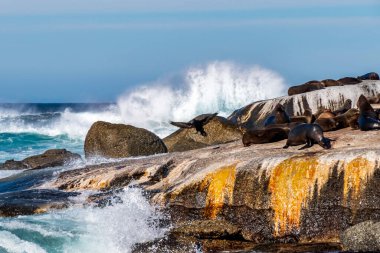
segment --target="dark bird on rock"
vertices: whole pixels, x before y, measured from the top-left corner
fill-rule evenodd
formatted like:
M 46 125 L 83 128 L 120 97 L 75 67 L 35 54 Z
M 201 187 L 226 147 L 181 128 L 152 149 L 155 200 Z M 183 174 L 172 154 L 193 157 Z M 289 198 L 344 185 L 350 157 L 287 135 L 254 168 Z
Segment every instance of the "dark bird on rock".
M 215 114 L 203 114 L 196 117 L 190 121 L 186 123 L 187 122 L 172 122 L 171 120 L 170 124 L 182 128 L 195 128 L 197 132 L 198 134 L 198 132 L 203 136 L 207 136 L 207 134 L 204 129 L 203 127 L 213 119 L 218 113 L 213 113 Z

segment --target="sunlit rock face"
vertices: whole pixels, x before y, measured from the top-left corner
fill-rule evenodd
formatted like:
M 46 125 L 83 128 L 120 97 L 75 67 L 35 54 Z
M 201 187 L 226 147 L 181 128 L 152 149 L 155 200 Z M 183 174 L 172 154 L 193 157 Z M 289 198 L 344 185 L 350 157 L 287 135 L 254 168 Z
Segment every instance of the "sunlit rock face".
M 242 108 L 237 110 L 227 118 L 233 122 L 242 125 L 248 128 L 260 127 L 268 116 L 272 113 L 276 105 L 279 103 L 283 104 L 287 113 L 292 116 L 302 115 L 306 109 L 311 109 L 313 113 L 316 113 L 319 107 L 324 107 L 334 111 L 341 107 L 347 99 L 351 99 L 355 108 L 356 106 L 356 102 L 361 94 L 367 97 L 376 97 L 376 95 L 380 93 L 380 81 L 370 80 L 366 80 L 359 84 L 353 85 L 327 87 L 321 90 L 314 91 L 290 96 L 286 96 L 273 99 L 255 102 Z
M 257 242 L 271 242 L 278 240 L 305 242 L 312 241 L 334 242 L 339 241 L 339 234 L 350 226 L 369 219 L 380 220 L 380 172 L 379 164 L 380 158 L 380 137 L 376 131 L 363 132 L 358 130 L 344 129 L 334 132 L 330 132 L 325 135 L 335 140 L 332 150 L 323 150 L 318 144 L 307 150 L 298 150 L 296 146 L 286 150 L 282 149 L 285 141 L 267 144 L 253 145 L 247 148 L 238 142 L 184 152 L 164 154 L 160 156 L 129 160 L 124 162 L 102 165 L 61 173 L 54 186 L 64 190 L 97 189 L 113 189 L 133 182 L 146 190 L 152 202 L 169 210 L 173 224 L 199 220 L 223 220 L 239 228 L 241 239 Z

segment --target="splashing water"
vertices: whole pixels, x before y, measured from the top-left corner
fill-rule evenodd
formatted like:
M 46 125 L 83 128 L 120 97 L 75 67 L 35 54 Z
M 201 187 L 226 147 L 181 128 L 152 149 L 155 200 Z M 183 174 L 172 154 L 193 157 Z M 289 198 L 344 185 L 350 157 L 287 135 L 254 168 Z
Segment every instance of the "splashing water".
M 101 208 L 90 207 L 84 208 L 74 207 L 70 209 L 42 215 L 24 216 L 13 218 L 0 218 L 0 253 L 2 248 L 9 252 L 47 252 L 51 253 L 60 252 L 74 253 L 85 252 L 110 252 L 114 253 L 125 252 L 130 252 L 134 243 L 140 243 L 155 239 L 164 236 L 166 229 L 158 227 L 158 219 L 163 219 L 164 217 L 157 209 L 151 206 L 147 200 L 143 197 L 140 189 L 132 188 L 127 188 L 119 195 L 123 203 Z
M 257 66 L 242 66 L 229 62 L 214 62 L 207 65 L 188 69 L 182 76 L 179 81 L 168 79 L 140 87 L 119 97 L 116 104 L 34 104 L 12 105 L 6 104 L 0 105 L 0 162 L 10 159 L 23 159 L 29 156 L 41 153 L 48 149 L 57 148 L 66 148 L 76 153 L 83 154 L 83 142 L 87 132 L 93 123 L 100 120 L 115 123 L 123 123 L 145 128 L 155 133 L 161 137 L 165 137 L 176 130 L 177 128 L 169 124 L 169 120 L 180 121 L 188 121 L 199 114 L 219 112 L 220 116 L 227 116 L 235 110 L 255 101 L 282 95 L 286 89 L 282 77 L 270 70 Z
M 169 81 L 163 81 L 154 83 L 148 86 L 144 86 L 124 95 L 119 98 L 118 103 L 122 117 L 124 121 L 142 127 L 147 128 L 163 136 L 173 130 L 168 124 L 168 120 L 176 120 L 187 121 L 199 114 L 218 112 L 221 116 L 226 116 L 235 110 L 255 101 L 283 95 L 285 91 L 286 86 L 282 77 L 272 71 L 257 66 L 249 67 L 244 67 L 228 62 L 213 62 L 202 68 L 190 68 L 185 74 L 180 89 L 176 84 Z

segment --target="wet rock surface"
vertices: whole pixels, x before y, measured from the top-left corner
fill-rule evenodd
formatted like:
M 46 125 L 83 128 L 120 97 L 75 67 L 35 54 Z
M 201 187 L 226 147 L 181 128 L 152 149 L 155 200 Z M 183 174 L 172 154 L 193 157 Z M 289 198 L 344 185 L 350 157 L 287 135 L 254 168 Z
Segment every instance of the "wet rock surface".
M 73 202 L 69 200 L 69 197 L 73 197 L 79 195 L 79 193 L 69 192 L 63 192 L 55 190 L 39 189 L 40 190 L 35 189 L 33 190 L 27 190 L 15 192 L 1 193 L 0 196 L 0 216 L 7 217 L 11 216 L 35 214 L 47 212 L 48 210 L 55 209 L 59 209 L 67 207 Z
M 196 130 L 192 129 L 180 129 L 168 136 L 163 139 L 170 153 L 171 152 L 178 152 L 202 148 L 208 146 L 226 143 L 238 140 L 242 138 L 242 132 L 233 124 L 228 120 L 222 117 L 217 116 L 204 126 L 204 129 L 208 136 L 203 136 L 196 133 Z
M 51 149 L 53 150 L 48 150 L 42 154 L 29 157 L 21 161 L 9 160 L 2 164 L 0 164 L 0 169 L 30 169 L 32 170 L 37 169 L 41 169 L 51 167 L 63 166 L 66 163 L 74 160 L 81 159 L 81 155 L 65 150 L 67 149 Z
M 28 167 L 29 166 L 21 161 L 16 161 L 12 159 L 13 160 L 8 160 L 1 164 L 0 165 L 0 170 L 18 170 L 27 169 Z
M 142 128 L 137 128 L 133 126 L 121 124 L 115 124 L 99 121 L 93 124 L 88 132 L 85 140 L 84 149 L 86 157 L 97 156 L 101 156 L 109 158 L 123 158 L 133 156 L 143 156 L 152 155 L 160 153 L 166 153 L 167 149 L 163 141 L 157 136 L 151 132 Z

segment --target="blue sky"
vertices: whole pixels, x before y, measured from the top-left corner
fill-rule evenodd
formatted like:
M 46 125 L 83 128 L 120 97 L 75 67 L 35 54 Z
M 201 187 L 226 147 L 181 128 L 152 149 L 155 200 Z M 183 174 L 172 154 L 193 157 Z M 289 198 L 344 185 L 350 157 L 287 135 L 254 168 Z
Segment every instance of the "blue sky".
M 380 72 L 380 1 L 372 0 L 348 1 L 334 0 L 305 1 L 291 0 L 273 1 L 217 0 L 164 0 L 160 1 L 146 0 L 0 0 L 0 102 L 101 102 L 114 101 L 124 91 L 145 83 L 183 71 L 192 66 L 218 60 L 228 60 L 244 65 L 257 65 L 274 70 L 284 77 L 288 84 L 297 84 L 313 79 L 336 78 L 344 76 L 354 76 L 371 71 Z

